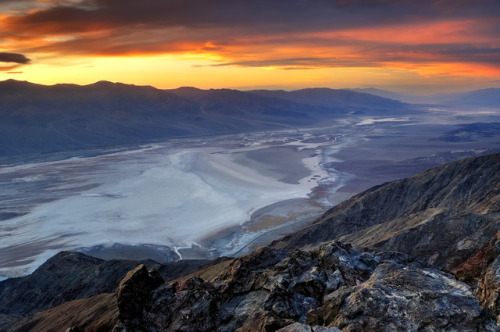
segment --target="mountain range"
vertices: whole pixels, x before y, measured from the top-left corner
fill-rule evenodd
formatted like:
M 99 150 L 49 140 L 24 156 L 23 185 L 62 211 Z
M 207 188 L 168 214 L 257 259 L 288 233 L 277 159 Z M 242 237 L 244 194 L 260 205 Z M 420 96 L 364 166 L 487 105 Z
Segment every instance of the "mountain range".
M 49 260 L 30 276 L 0 282 L 0 327 L 8 331 L 306 331 L 500 331 L 500 154 L 490 154 L 461 160 L 439 166 L 411 177 L 379 185 L 352 197 L 328 211 L 311 225 L 240 258 L 222 258 L 216 261 L 178 262 L 163 266 L 154 262 L 106 261 L 75 253 L 63 252 Z
M 166 90 L 157 89 L 150 86 L 139 86 L 103 81 L 83 86 L 68 84 L 59 84 L 51 86 L 39 85 L 23 81 L 8 80 L 0 82 L 0 155 L 5 157 L 66 151 L 78 149 L 104 148 L 130 144 L 141 144 L 174 138 L 244 133 L 260 131 L 320 126 L 354 116 L 394 117 L 421 114 L 420 110 L 399 100 L 415 103 L 435 102 L 464 107 L 498 107 L 500 90 L 495 88 L 479 90 L 461 94 L 420 97 L 405 95 L 377 89 L 344 89 L 312 88 L 293 91 L 275 90 L 262 90 L 242 91 L 226 89 L 216 89 L 204 90 L 188 87 Z
M 374 88 L 361 88 L 359 89 L 352 89 L 351 91 L 370 94 L 394 100 L 397 100 L 408 103 L 421 104 L 439 104 L 456 107 L 468 107 L 497 108 L 500 104 L 500 88 L 489 88 L 460 93 L 448 93 L 424 95 L 417 95 L 400 93 Z
M 50 86 L 37 85 L 27 82 L 9 80 L 0 82 L 0 155 L 9 156 L 55 152 L 86 148 L 98 148 L 129 144 L 139 144 L 174 138 L 242 133 L 246 132 L 315 126 L 340 119 L 354 113 L 384 116 L 407 114 L 416 112 L 403 103 L 367 94 L 343 90 L 321 89 L 308 89 L 289 92 L 281 91 L 250 91 L 246 92 L 226 89 L 206 90 L 185 87 L 173 90 L 162 90 L 147 86 L 136 86 L 103 81 L 84 86 L 61 84 Z

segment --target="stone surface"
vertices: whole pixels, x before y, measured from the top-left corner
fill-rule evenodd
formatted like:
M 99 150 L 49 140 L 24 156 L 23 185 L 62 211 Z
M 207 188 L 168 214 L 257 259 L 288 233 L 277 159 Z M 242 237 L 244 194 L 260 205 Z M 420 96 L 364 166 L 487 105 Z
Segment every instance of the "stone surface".
M 469 284 L 473 288 L 481 306 L 484 310 L 495 317 L 500 327 L 500 236 L 500 232 L 498 232 L 495 238 L 487 245 L 465 262 L 452 271 L 459 279 Z
M 212 271 L 210 280 L 203 280 L 199 275 L 162 286 L 155 290 L 150 302 L 145 306 L 143 326 L 152 331 L 276 331 L 321 331 L 320 327 L 348 331 L 416 331 L 425 329 L 438 331 L 444 329 L 460 331 L 485 330 L 495 330 L 493 319 L 483 316 L 479 303 L 468 285 L 455 279 L 453 275 L 414 261 L 407 256 L 387 253 L 383 255 L 360 251 L 348 245 L 334 242 L 309 251 L 296 250 L 282 259 L 282 250 L 263 249 L 248 256 L 232 261 L 217 273 Z
M 164 281 L 156 270 L 148 271 L 145 266 L 141 264 L 133 270 L 127 273 L 120 283 L 116 291 L 119 313 L 119 318 L 123 320 L 132 320 L 141 316 L 144 305 L 148 300 L 152 290 L 160 286 Z

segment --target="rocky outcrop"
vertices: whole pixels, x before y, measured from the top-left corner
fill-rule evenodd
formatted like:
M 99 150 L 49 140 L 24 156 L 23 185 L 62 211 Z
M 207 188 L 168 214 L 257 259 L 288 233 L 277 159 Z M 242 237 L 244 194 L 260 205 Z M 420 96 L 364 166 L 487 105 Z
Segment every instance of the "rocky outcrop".
M 192 275 L 164 284 L 158 276 L 141 265 L 129 273 L 122 281 L 116 293 L 103 299 L 101 295 L 90 299 L 71 302 L 19 322 L 11 331 L 39 331 L 41 327 L 50 325 L 53 330 L 65 330 L 70 327 L 90 331 L 91 321 L 87 314 L 76 313 L 70 325 L 67 320 L 49 322 L 56 312 L 76 308 L 78 303 L 91 303 L 101 311 L 100 327 L 114 324 L 113 331 L 303 331 L 311 332 L 336 331 L 441 331 L 499 331 L 491 317 L 484 314 L 471 288 L 450 274 L 415 261 L 407 255 L 386 252 L 380 253 L 365 252 L 338 242 L 333 242 L 308 251 L 297 250 L 288 255 L 284 250 L 263 248 L 245 257 L 223 262 L 201 270 Z
M 479 303 L 469 286 L 455 279 L 452 275 L 412 260 L 409 256 L 395 253 L 378 253 L 364 252 L 338 242 L 334 242 L 309 251 L 296 250 L 288 256 L 284 250 L 264 248 L 244 257 L 220 263 L 201 270 L 195 274 L 158 286 L 161 279 L 142 265 L 133 270 L 123 279 L 117 292 L 111 301 L 115 301 L 118 314 L 114 331 L 335 331 L 399 331 L 438 330 L 475 331 L 479 330 L 496 331 L 496 324 L 482 313 Z M 82 321 L 74 327 L 84 328 L 86 321 Z M 108 309 L 104 316 L 113 317 Z M 45 323 L 44 319 L 38 319 L 37 324 Z
M 119 325 L 135 326 L 137 328 L 141 327 L 137 319 L 141 317 L 145 303 L 149 300 L 151 291 L 165 282 L 156 270 L 152 270 L 148 271 L 145 266 L 141 264 L 126 275 L 120 283 L 116 292 L 117 296 L 117 303 L 119 314 Z M 115 327 L 115 331 L 119 331 L 119 329 Z
M 439 267 L 450 269 L 454 268 L 482 248 L 500 228 L 500 153 L 473 158 L 469 158 L 437 167 L 410 178 L 395 181 L 367 190 L 332 209 L 310 227 L 274 242 L 272 246 L 278 248 L 293 248 L 317 245 L 322 242 L 337 239 L 350 243 L 357 247 L 403 252 Z
M 477 253 L 452 271 L 461 280 L 472 286 L 482 308 L 495 317 L 500 326 L 500 236 L 500 232 L 498 232 L 495 238 Z
M 125 274 L 137 265 L 137 263 L 125 261 L 106 261 L 75 252 L 60 252 L 41 266 L 32 274 L 27 277 L 8 279 L 0 283 L 0 312 L 5 314 L 23 316 L 39 311 L 45 310 L 72 300 L 89 297 L 102 293 L 113 293 L 116 287 Z
M 458 281 L 453 277 L 431 268 L 423 268 L 417 264 L 408 264 L 404 266 L 392 263 L 383 263 L 378 266 L 369 279 L 358 286 L 340 289 L 326 296 L 324 305 L 310 313 L 311 323 L 338 327 L 346 331 L 358 331 L 362 330 L 375 331 L 416 331 L 424 329 L 432 331 L 446 330 L 463 331 L 475 331 L 486 327 L 478 325 L 481 314 L 481 309 L 477 300 L 468 286 Z M 493 329 L 493 323 L 489 323 Z
M 4 330 L 5 326 L 27 315 L 46 310 L 62 304 L 69 301 L 91 297 L 103 293 L 114 293 L 123 277 L 138 265 L 138 261 L 116 260 L 104 260 L 74 252 L 60 252 L 38 268 L 34 273 L 25 277 L 8 279 L 0 283 L 0 330 Z M 144 261 L 145 266 L 150 269 L 155 268 L 164 280 L 171 280 L 193 272 L 213 262 L 199 260 L 197 261 L 182 261 L 163 264 L 159 264 L 153 261 Z
M 338 328 L 344 331 L 386 331 L 451 330 L 461 331 L 496 330 L 496 324 L 490 319 L 483 317 L 479 303 L 469 286 L 457 280 L 451 275 L 413 260 L 408 256 L 395 253 L 373 253 L 360 251 L 350 246 L 336 242 L 308 251 L 297 250 L 286 256 L 282 250 L 264 248 L 248 256 L 210 268 L 190 277 L 166 284 L 153 291 L 151 300 L 144 308 L 141 326 L 150 331 L 273 331 L 281 329 L 292 331 L 321 331 L 321 327 Z

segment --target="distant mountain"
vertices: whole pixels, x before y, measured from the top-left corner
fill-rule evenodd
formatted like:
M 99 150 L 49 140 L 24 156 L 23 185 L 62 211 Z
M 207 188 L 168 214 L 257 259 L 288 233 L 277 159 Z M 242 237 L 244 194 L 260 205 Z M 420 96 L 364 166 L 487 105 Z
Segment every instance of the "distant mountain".
M 218 114 L 224 117 L 226 121 L 234 117 L 244 122 L 248 119 L 258 119 L 264 121 L 271 119 L 280 118 L 283 124 L 295 124 L 299 126 L 313 123 L 318 114 L 328 113 L 329 109 L 311 106 L 302 105 L 285 100 L 266 97 L 236 90 L 226 89 L 217 89 L 203 90 L 192 88 L 182 88 L 174 90 L 167 90 L 181 97 L 197 102 L 204 113 L 209 114 Z M 332 112 L 332 116 L 339 115 Z
M 493 108 L 500 108 L 500 88 L 493 88 L 483 89 L 462 93 L 430 94 L 432 95 L 419 95 L 405 94 L 374 88 L 361 88 L 359 89 L 352 89 L 349 91 L 362 92 L 386 98 L 414 104 L 437 104 L 459 106 L 469 106 Z
M 149 87 L 141 87 L 105 82 L 99 82 L 88 86 L 66 85 L 44 86 L 23 82 L 7 81 L 0 84 L 0 155 L 54 152 L 82 148 L 107 146 L 132 143 L 168 137 L 187 135 L 192 132 L 182 124 L 197 116 L 199 110 L 196 104 L 166 92 Z
M 439 137 L 432 139 L 432 141 L 460 142 L 472 142 L 478 139 L 486 137 L 491 137 L 500 136 L 500 122 L 490 122 L 488 123 L 474 123 L 459 125 L 461 126 L 457 129 L 452 130 L 445 133 Z
M 74 298 L 88 289 L 90 298 L 82 298 L 21 318 L 13 316 L 7 304 L 0 313 L 0 321 L 6 331 L 271 331 L 330 331 L 498 331 L 500 308 L 500 167 L 500 153 L 461 160 L 436 167 L 410 178 L 395 181 L 372 188 L 348 200 L 327 212 L 311 226 L 242 257 L 214 262 L 194 272 L 188 267 L 184 276 L 178 274 L 165 280 L 161 273 L 176 268 L 140 264 L 125 275 L 118 284 L 116 279 L 130 263 L 116 262 L 108 263 L 79 254 L 61 253 L 36 270 L 37 278 L 24 277 L 20 282 L 7 280 L 1 283 L 2 299 L 13 301 L 12 294 L 18 294 L 33 313 L 33 305 L 23 296 L 42 290 L 46 291 L 40 309 L 46 308 L 53 294 L 59 300 L 64 293 Z M 95 294 L 96 285 L 108 293 Z M 64 280 L 59 288 L 50 280 Z M 102 281 L 100 277 L 109 278 L 110 282 Z
M 346 90 L 339 90 L 324 88 L 311 88 L 288 92 L 281 90 L 259 90 L 249 91 L 250 93 L 260 95 L 288 100 L 299 103 L 307 104 L 337 109 L 344 112 L 349 111 L 357 113 L 362 113 L 368 110 L 371 112 L 377 111 L 385 113 L 387 115 L 392 114 L 392 110 L 401 111 L 405 106 L 402 102 L 381 97 L 371 94 Z
M 395 100 L 406 103 L 417 104 L 422 104 L 433 103 L 437 100 L 431 96 L 422 96 L 409 94 L 399 93 L 391 91 L 381 89 L 373 88 L 358 88 L 356 89 L 348 89 L 351 91 L 370 94 L 384 98 Z
M 394 100 L 403 101 L 409 96 L 407 95 L 398 93 L 386 90 L 374 88 L 359 88 L 355 89 L 349 89 L 349 91 L 352 91 L 361 93 L 365 93 L 385 98 Z
M 477 90 L 462 94 L 456 96 L 451 102 L 460 105 L 468 105 L 497 108 L 500 108 L 500 88 L 491 88 L 485 89 Z
M 7 156 L 38 153 L 44 153 L 86 148 L 106 147 L 124 144 L 139 144 L 169 138 L 229 134 L 264 130 L 302 127 L 315 125 L 327 119 L 336 119 L 350 113 L 378 113 L 411 112 L 403 104 L 365 94 L 325 89 L 312 89 L 266 96 L 265 92 L 253 93 L 227 89 L 205 90 L 190 88 L 181 88 L 173 90 L 162 90 L 147 86 L 137 86 L 103 81 L 84 86 L 65 84 L 46 86 L 11 80 L 0 82 L 0 156 Z

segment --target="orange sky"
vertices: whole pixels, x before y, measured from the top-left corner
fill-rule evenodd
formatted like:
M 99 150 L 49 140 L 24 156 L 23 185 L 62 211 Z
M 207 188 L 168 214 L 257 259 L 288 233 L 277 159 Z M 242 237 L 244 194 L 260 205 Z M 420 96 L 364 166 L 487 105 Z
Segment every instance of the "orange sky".
M 66 83 L 87 84 L 102 80 L 169 88 L 192 86 L 203 88 L 273 88 L 292 89 L 310 87 L 354 88 L 371 86 L 407 92 L 434 92 L 472 89 L 500 85 L 500 2 L 495 0 L 420 0 L 277 0 L 273 1 L 253 0 L 1 0 L 0 5 L 0 80 L 11 78 L 45 84 Z

